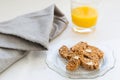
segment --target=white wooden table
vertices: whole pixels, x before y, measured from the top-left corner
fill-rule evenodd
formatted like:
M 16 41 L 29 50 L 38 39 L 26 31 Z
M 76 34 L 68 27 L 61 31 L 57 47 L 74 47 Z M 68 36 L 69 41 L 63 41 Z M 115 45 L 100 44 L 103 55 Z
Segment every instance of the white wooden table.
M 58 37 L 50 43 L 49 48 L 49 50 L 51 50 L 51 46 L 55 46 L 55 44 L 59 42 L 62 39 L 71 39 L 75 41 L 83 40 L 86 41 L 94 41 L 103 42 L 108 44 L 113 48 L 114 48 L 116 60 L 116 64 L 114 69 L 113 69 L 103 76 L 95 79 L 93 80 L 120 80 L 120 76 L 119 78 L 120 72 L 120 31 L 120 0 L 103 0 L 99 10 L 100 11 L 100 15 L 97 27 L 95 32 L 88 34 L 81 34 L 73 32 L 71 28 L 72 26 L 70 18 L 70 0 L 55 0 L 57 1 L 49 0 L 0 0 L 0 21 L 5 21 L 13 18 L 19 15 L 25 14 L 31 12 L 40 10 L 44 8 L 50 4 L 54 2 L 55 2 L 57 6 L 61 9 L 68 19 L 69 21 L 69 25 L 67 29 Z M 46 56 L 46 54 L 39 54 L 39 51 L 38 54 L 30 54 L 23 59 L 18 62 L 11 67 L 2 74 L 0 76 L 0 80 L 70 80 L 67 78 L 65 78 L 61 76 L 55 72 L 48 68 L 45 62 Z M 88 79 L 86 80 L 90 80 L 92 79 Z

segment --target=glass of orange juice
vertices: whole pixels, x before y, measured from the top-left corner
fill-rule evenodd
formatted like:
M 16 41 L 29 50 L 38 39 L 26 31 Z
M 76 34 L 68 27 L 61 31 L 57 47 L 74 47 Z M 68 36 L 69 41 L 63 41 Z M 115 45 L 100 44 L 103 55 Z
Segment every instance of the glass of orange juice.
M 73 30 L 79 32 L 83 33 L 90 32 L 94 31 L 97 23 L 98 17 L 98 12 L 97 8 L 100 1 L 101 0 L 71 0 L 71 14 L 73 26 Z

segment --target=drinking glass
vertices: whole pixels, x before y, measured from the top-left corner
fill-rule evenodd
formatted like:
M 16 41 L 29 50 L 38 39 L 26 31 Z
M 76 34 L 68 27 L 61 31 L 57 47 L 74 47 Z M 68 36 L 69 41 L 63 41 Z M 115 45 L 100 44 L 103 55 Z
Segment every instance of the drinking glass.
M 71 0 L 71 15 L 73 26 L 72 26 L 74 31 L 81 32 L 82 33 L 86 32 L 90 32 L 94 31 L 97 23 L 98 17 L 98 6 L 100 2 L 100 0 Z

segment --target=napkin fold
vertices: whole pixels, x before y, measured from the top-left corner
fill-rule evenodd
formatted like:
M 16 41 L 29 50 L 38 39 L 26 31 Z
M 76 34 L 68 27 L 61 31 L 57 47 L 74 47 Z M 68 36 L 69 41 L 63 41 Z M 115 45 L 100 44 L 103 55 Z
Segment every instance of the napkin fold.
M 48 48 L 49 42 L 55 38 L 65 30 L 67 26 L 68 22 L 66 18 L 62 12 L 53 4 L 48 7 L 40 11 L 27 14 L 17 17 L 16 18 L 5 22 L 1 22 L 0 25 L 0 73 L 7 69 L 9 67 L 17 61 L 22 58 L 26 55 L 30 53 L 27 52 L 34 51 L 40 51 L 47 50 Z

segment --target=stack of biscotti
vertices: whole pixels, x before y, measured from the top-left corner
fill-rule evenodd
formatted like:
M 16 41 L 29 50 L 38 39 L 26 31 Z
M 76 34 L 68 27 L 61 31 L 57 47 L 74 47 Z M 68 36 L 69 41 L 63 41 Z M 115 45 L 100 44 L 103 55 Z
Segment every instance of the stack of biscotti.
M 76 70 L 81 66 L 85 69 L 90 70 L 94 70 L 99 69 L 100 60 L 103 59 L 104 54 L 103 51 L 102 51 L 98 48 L 94 46 L 92 46 L 88 44 L 85 42 L 80 42 L 78 43 L 69 49 L 66 45 L 61 46 L 59 50 L 59 54 L 60 54 L 62 58 L 66 59 L 68 62 L 66 65 L 66 69 L 70 71 L 74 71 Z

